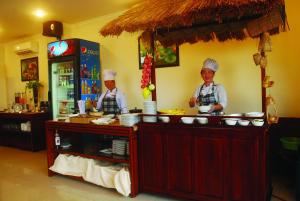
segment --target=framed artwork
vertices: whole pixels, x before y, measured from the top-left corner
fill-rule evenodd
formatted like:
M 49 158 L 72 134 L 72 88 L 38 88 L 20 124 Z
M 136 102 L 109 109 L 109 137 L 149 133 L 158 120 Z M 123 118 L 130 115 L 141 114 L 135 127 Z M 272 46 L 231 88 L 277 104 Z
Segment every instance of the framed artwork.
M 159 68 L 160 67 L 164 67 L 179 66 L 179 48 L 177 45 L 173 45 L 168 47 L 164 47 L 158 40 L 152 41 L 148 43 L 143 42 L 139 36 L 138 42 L 139 60 L 139 69 L 142 69 L 144 60 L 147 53 L 151 53 L 154 57 L 155 66 Z M 154 50 L 151 47 L 151 43 L 153 44 Z
M 154 56 L 155 66 L 158 67 L 164 67 L 179 66 L 179 49 L 178 45 L 174 45 L 166 47 L 161 44 L 158 40 L 155 40 L 154 43 Z
M 32 58 L 22 59 L 21 62 L 21 80 L 24 81 L 28 81 L 37 80 L 39 79 L 38 66 L 38 57 L 34 57 Z
M 151 46 L 151 42 L 147 43 L 143 42 L 141 39 L 141 37 L 139 37 L 138 40 L 138 51 L 139 55 L 138 53 L 139 59 L 139 69 L 142 69 L 143 67 L 144 60 L 147 54 L 147 53 L 151 53 L 153 56 L 153 50 Z

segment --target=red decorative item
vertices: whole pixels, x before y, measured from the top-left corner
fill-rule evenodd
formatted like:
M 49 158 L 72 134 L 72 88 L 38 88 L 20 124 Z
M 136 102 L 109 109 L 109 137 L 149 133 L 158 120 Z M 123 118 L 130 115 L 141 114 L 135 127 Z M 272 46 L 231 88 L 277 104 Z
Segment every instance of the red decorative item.
M 144 89 L 144 88 L 149 86 L 150 84 L 151 76 L 152 60 L 153 58 L 151 54 L 147 54 L 144 60 L 142 74 L 141 84 L 141 88 Z

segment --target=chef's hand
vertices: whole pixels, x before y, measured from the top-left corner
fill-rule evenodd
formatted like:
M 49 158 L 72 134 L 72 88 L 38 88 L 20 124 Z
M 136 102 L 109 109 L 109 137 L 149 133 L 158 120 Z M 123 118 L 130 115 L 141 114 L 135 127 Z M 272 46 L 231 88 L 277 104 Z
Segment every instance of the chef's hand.
M 213 104 L 208 112 L 211 113 L 215 111 L 221 111 L 223 108 L 224 107 L 220 104 Z
M 196 105 L 197 99 L 195 97 L 191 97 L 193 98 L 190 98 L 189 102 L 189 106 L 192 107 L 194 107 Z

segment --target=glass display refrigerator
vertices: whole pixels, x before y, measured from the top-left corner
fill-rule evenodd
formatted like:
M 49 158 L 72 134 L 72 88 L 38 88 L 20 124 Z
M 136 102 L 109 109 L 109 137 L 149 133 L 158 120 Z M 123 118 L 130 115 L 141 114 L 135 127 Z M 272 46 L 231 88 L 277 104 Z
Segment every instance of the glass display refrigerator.
M 77 113 L 78 107 L 77 100 L 85 100 L 87 110 L 91 108 L 94 101 L 97 101 L 98 95 L 101 91 L 100 66 L 100 47 L 99 43 L 89 41 L 80 39 L 68 39 L 66 40 L 56 41 L 48 44 L 48 55 L 49 77 L 49 90 L 48 94 L 49 108 L 53 119 L 58 119 L 58 120 L 67 118 L 70 114 Z

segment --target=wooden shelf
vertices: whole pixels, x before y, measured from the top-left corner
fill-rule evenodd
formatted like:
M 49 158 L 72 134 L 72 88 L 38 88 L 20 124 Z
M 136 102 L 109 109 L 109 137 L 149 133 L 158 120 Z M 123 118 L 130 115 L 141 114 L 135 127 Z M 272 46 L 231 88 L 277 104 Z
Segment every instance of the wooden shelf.
M 68 154 L 81 157 L 112 162 L 115 163 L 124 163 L 128 164 L 131 183 L 131 192 L 130 196 L 135 197 L 138 192 L 138 176 L 137 141 L 137 134 L 136 130 L 132 127 L 128 127 L 120 126 L 119 122 L 115 122 L 109 125 L 96 125 L 88 123 L 82 123 L 60 122 L 51 120 L 46 122 L 46 131 L 47 149 L 48 171 L 48 175 L 51 176 L 58 174 L 48 169 L 53 165 L 56 158 L 59 154 Z M 100 147 L 90 150 L 88 150 L 88 147 L 85 141 L 87 137 L 95 137 L 103 142 L 106 146 L 105 142 L 109 141 L 115 138 L 126 138 L 129 142 L 130 151 L 129 156 L 121 156 L 113 154 L 109 155 L 99 153 Z M 55 134 L 56 130 L 58 132 L 61 138 L 61 142 L 63 139 L 68 139 L 70 144 L 72 144 L 72 148 L 68 149 L 57 149 L 55 145 Z
M 68 154 L 76 156 L 80 156 L 86 158 L 94 159 L 99 160 L 103 160 L 115 163 L 129 163 L 129 157 L 127 156 L 123 156 L 112 154 L 109 156 L 105 154 L 100 154 L 100 153 L 97 155 L 92 154 L 88 154 L 80 153 L 74 150 L 70 150 L 72 149 L 68 150 L 58 150 L 58 153 L 63 154 Z

